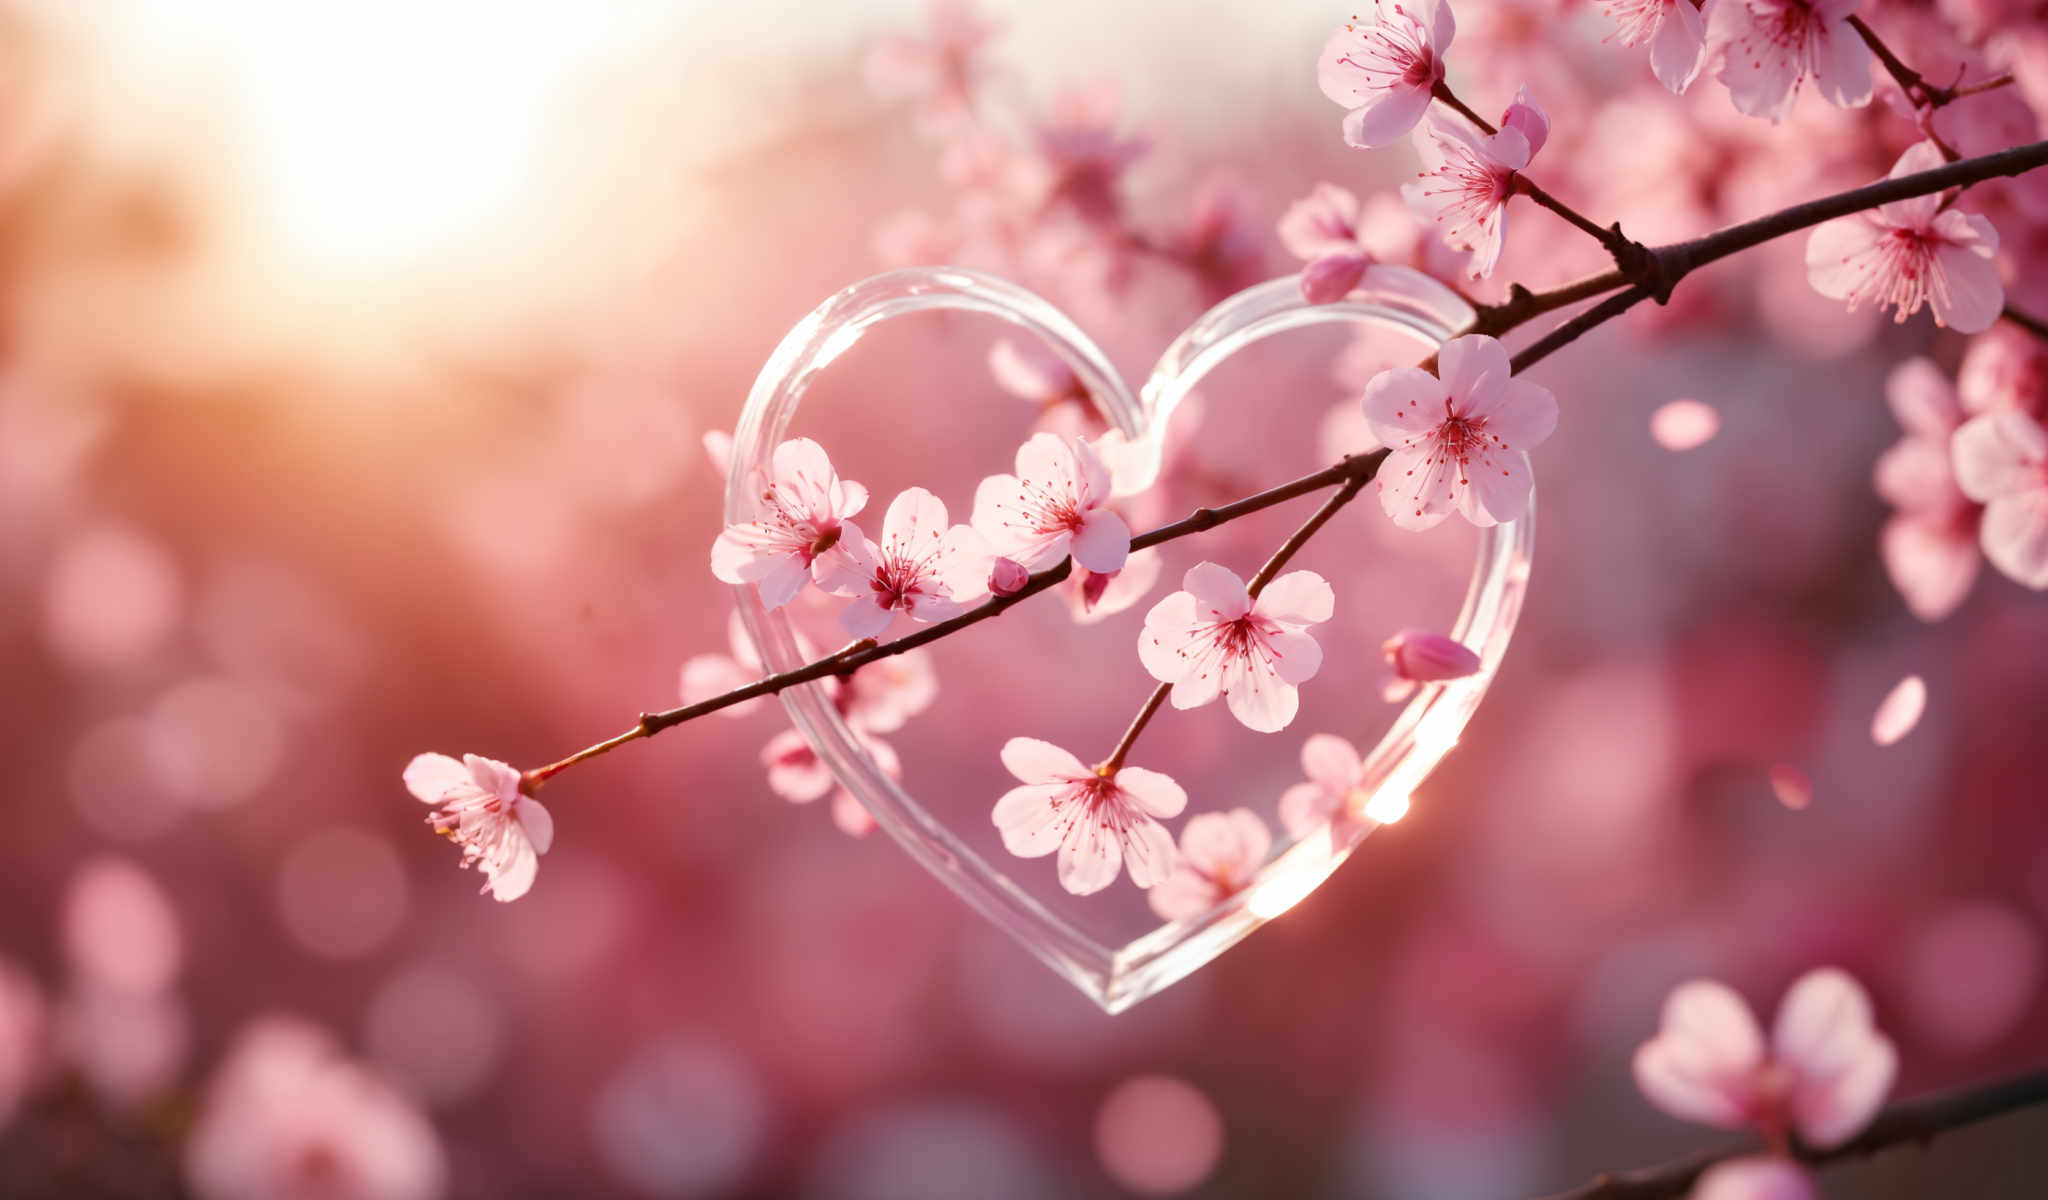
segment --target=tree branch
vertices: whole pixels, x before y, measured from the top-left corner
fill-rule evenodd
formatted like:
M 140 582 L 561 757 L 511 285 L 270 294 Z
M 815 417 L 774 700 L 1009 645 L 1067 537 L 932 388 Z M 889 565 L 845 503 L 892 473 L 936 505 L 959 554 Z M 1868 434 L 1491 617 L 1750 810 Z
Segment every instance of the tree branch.
M 1794 1158 L 1816 1166 L 1869 1155 L 1906 1142 L 1926 1142 L 1938 1134 L 2048 1102 L 2048 1068 L 1987 1083 L 1971 1084 L 1894 1103 L 1883 1110 L 1860 1136 L 1841 1146 L 1826 1151 L 1795 1144 Z M 1580 1188 L 1548 1196 L 1544 1200 L 1675 1200 L 1686 1195 L 1705 1171 L 1725 1159 L 1764 1152 L 1763 1142 L 1754 1139 L 1741 1145 L 1700 1153 L 1657 1167 L 1600 1176 Z
M 1537 294 L 1517 285 L 1502 304 L 1480 307 L 1461 333 L 1503 334 L 1533 318 L 1607 292 L 1614 294 L 1555 328 L 1512 358 L 1517 373 L 1645 299 L 1667 300 L 1673 287 L 1693 270 L 1778 237 L 1886 203 L 2048 166 L 2048 141 L 2042 141 L 1879 182 L 1804 203 L 1685 242 L 1644 250 L 1638 261 Z M 636 726 L 560 761 L 525 772 L 523 786 L 531 792 L 559 771 L 615 748 L 744 701 L 831 676 L 847 674 L 873 662 L 922 646 L 995 616 L 1066 579 L 1072 567 L 1066 562 L 1032 576 L 1018 593 L 989 600 L 960 615 L 881 645 L 866 639 L 797 669 L 769 676 L 719 696 L 666 711 L 643 713 Z M 1372 478 L 1387 454 L 1384 450 L 1343 462 L 1223 506 L 1199 509 L 1188 517 L 1132 538 L 1133 551 L 1197 533 L 1291 499 L 1340 484 L 1353 494 Z M 2007 311 L 2009 319 L 2030 329 L 2029 319 Z
M 1065 561 L 1031 576 L 1023 587 L 1011 595 L 994 597 L 965 612 L 884 644 L 868 638 L 793 670 L 773 674 L 703 701 L 660 712 L 643 713 L 632 728 L 556 762 L 524 772 L 522 788 L 531 794 L 559 771 L 623 745 L 745 701 L 832 676 L 848 674 L 874 662 L 907 652 L 989 619 L 1068 578 L 1072 561 Z M 1187 517 L 1131 538 L 1132 553 L 1197 533 L 1334 485 L 1344 484 L 1343 496 L 1353 495 L 1375 476 L 1388 451 L 1381 450 L 1362 456 L 1348 457 L 1333 466 L 1225 505 L 1198 509 Z

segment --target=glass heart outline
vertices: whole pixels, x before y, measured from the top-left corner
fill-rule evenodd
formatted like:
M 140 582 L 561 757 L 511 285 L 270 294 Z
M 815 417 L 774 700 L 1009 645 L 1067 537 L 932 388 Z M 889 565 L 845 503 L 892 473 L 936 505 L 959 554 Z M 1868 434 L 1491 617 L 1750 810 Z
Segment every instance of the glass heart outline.
M 1411 269 L 1375 265 L 1344 301 L 1310 305 L 1292 276 L 1242 290 L 1199 317 L 1167 348 L 1136 399 L 1092 339 L 1046 299 L 1000 277 L 960 267 L 917 267 L 870 277 L 833 295 L 790 330 L 758 374 L 735 429 L 724 517 L 729 524 L 751 519 L 756 499 L 747 479 L 768 464 L 812 380 L 878 323 L 916 312 L 953 309 L 992 316 L 1031 332 L 1064 360 L 1086 387 L 1105 421 L 1148 452 L 1148 478 L 1158 470 L 1163 432 L 1180 401 L 1210 372 L 1245 346 L 1290 330 L 1338 322 L 1383 325 L 1439 346 L 1473 318 L 1471 306 L 1442 284 Z M 1312 893 L 1379 825 L 1373 820 L 1342 814 L 1307 834 L 1261 868 L 1252 882 L 1202 915 L 1174 920 L 1119 947 L 1109 947 L 1072 926 L 961 841 L 883 771 L 860 744 L 819 683 L 780 693 L 789 717 L 824 763 L 911 858 L 1110 1014 L 1120 1012 L 1192 973 Z M 1489 688 L 1519 616 L 1533 550 L 1534 497 L 1522 518 L 1482 529 L 1474 571 L 1451 635 L 1480 655 L 1481 671 L 1467 678 L 1420 688 L 1365 759 L 1362 790 L 1403 804 L 1451 750 Z M 740 619 L 768 672 L 790 671 L 806 661 L 786 612 L 764 610 L 753 587 L 735 587 Z

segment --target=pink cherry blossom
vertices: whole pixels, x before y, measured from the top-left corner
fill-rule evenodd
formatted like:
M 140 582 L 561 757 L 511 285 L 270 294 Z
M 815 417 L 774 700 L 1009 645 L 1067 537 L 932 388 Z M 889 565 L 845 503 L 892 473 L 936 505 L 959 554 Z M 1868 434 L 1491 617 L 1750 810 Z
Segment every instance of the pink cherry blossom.
M 1403 185 L 1402 195 L 1418 219 L 1441 224 L 1445 242 L 1453 248 L 1473 252 L 1467 271 L 1476 279 L 1490 276 L 1499 258 L 1504 238 L 1504 214 L 1507 201 L 1514 195 L 1517 173 L 1525 167 L 1547 137 L 1548 119 L 1524 94 L 1511 107 L 1498 132 L 1486 136 L 1461 119 L 1432 114 L 1424 119 L 1416 143 L 1424 168 L 1419 181 Z
M 1940 621 L 1958 608 L 1975 583 L 1983 556 L 1979 549 L 1980 509 L 1974 505 L 1948 512 L 1900 512 L 1888 520 L 1879 533 L 1879 552 L 1888 576 L 1909 610 L 1922 621 Z
M 1093 624 L 1129 609 L 1139 602 L 1157 582 L 1163 564 L 1156 551 L 1136 552 L 1128 558 L 1124 567 L 1115 572 L 1099 573 L 1077 567 L 1059 587 L 1069 602 L 1073 619 L 1080 624 Z
M 1838 1146 L 1858 1134 L 1876 1113 L 1893 1081 L 1898 1061 L 1892 1044 L 1875 1029 L 1869 997 L 1855 980 L 1839 969 L 1821 967 L 1802 976 L 1784 997 L 1768 1044 L 1742 997 L 1718 981 L 1692 981 L 1675 989 L 1665 1003 L 1660 1032 L 1637 1050 L 1634 1075 L 1648 1099 L 1671 1115 L 1725 1129 L 1750 1126 L 1773 1138 L 1794 1130 L 1805 1143 L 1822 1150 Z
M 1369 258 L 1362 254 L 1326 256 L 1309 263 L 1299 275 L 1301 293 L 1308 302 L 1316 304 L 1331 303 L 1344 298 L 1357 288 L 1370 264 Z
M 1956 481 L 1965 495 L 1985 505 L 1980 534 L 1983 555 L 1993 566 L 2014 580 L 2034 590 L 2048 589 L 2048 430 L 2025 412 L 2009 409 L 1973 417 L 1958 429 L 1951 444 Z
M 1706 58 L 1706 24 L 1699 8 L 1689 0 L 1603 0 L 1603 11 L 1618 24 L 1617 37 L 1627 47 L 1650 43 L 1651 65 L 1656 78 L 1674 93 L 1683 93 L 1698 73 Z
M 1737 110 L 1778 123 L 1790 112 L 1800 84 L 1811 78 L 1819 94 L 1839 108 L 1853 108 L 1867 104 L 1872 95 L 1871 52 L 1848 22 L 1862 0 L 1721 0 L 1705 7 L 1709 45 L 1721 62 L 1718 78 L 1728 89 Z
M 685 661 L 681 673 L 680 696 L 685 704 L 695 704 L 755 682 L 765 673 L 759 658 L 736 611 L 728 617 L 728 636 L 731 652 L 729 656 L 712 653 L 696 655 Z M 722 717 L 735 718 L 750 715 L 769 703 L 769 698 L 763 696 L 733 704 L 717 711 Z
M 900 494 L 889 506 L 879 541 L 851 547 L 848 552 L 861 576 L 863 589 L 839 617 L 840 625 L 856 638 L 877 636 L 885 629 L 898 611 L 915 621 L 927 623 L 954 617 L 987 593 L 992 556 L 983 537 L 969 526 L 949 526 L 945 504 L 926 489 L 913 487 Z
M 186 1143 L 184 1169 L 192 1192 L 209 1200 L 272 1200 L 317 1197 L 373 1197 L 379 1200 L 433 1200 L 445 1191 L 449 1167 L 429 1120 L 396 1089 L 365 1067 L 343 1056 L 327 1033 L 294 1019 L 272 1017 L 259 1020 L 242 1032 L 207 1090 L 205 1103 Z
M 998 475 L 983 479 L 976 492 L 972 523 L 994 553 L 1013 559 L 1033 572 L 1048 568 L 1071 553 L 1077 565 L 1098 573 L 1120 570 L 1129 552 L 1130 529 L 1121 517 L 1107 506 L 1112 494 L 1110 471 L 1094 447 L 1085 441 L 1041 432 L 1027 441 L 1016 454 L 1016 475 Z
M 833 798 L 830 810 L 835 826 L 851 836 L 864 836 L 875 827 L 871 817 L 853 794 L 842 787 L 836 787 L 836 777 L 799 730 L 792 728 L 779 733 L 767 743 L 760 755 L 771 791 L 793 804 L 810 804 L 830 794 Z M 902 774 L 901 759 L 891 745 L 851 721 L 855 739 L 889 778 L 900 781 Z
M 834 795 L 830 810 L 834 826 L 850 837 L 865 837 L 876 828 L 876 823 L 865 807 L 851 792 L 842 789 Z
M 1021 784 L 998 799 L 991 815 L 1008 851 L 1023 858 L 1040 857 L 1058 851 L 1058 881 L 1070 894 L 1087 895 L 1104 889 L 1127 867 L 1133 883 L 1142 888 L 1156 887 L 1170 875 L 1174 858 L 1173 838 L 1158 821 L 1178 815 L 1187 803 L 1182 788 L 1164 773 L 1126 766 L 1105 774 L 1085 766 L 1069 752 L 1042 740 L 1019 737 L 1008 740 L 1000 755 L 1005 766 Z
M 850 519 L 865 506 L 869 494 L 859 483 L 840 480 L 822 446 L 810 439 L 799 438 L 781 443 L 774 452 L 772 477 L 760 488 L 757 518 L 727 527 L 714 544 L 711 563 L 714 576 L 729 584 L 755 583 L 762 604 L 771 610 L 790 602 L 808 580 L 835 592 L 849 590 L 859 578 L 851 552 L 863 547 L 865 538 Z
M 1113 223 L 1121 214 L 1120 183 L 1123 172 L 1146 153 L 1150 144 L 1143 137 L 1126 137 L 1117 132 L 1121 102 L 1118 88 L 1110 83 L 1062 92 L 1054 101 L 1047 121 L 1037 130 L 1036 145 L 1042 203 L 1048 209 L 1062 209 L 1091 224 Z
M 1331 256 L 1361 255 L 1360 203 L 1356 195 L 1344 187 L 1328 182 L 1318 182 L 1307 196 L 1291 204 L 1277 223 L 1277 232 L 1284 249 L 1306 263 Z
M 1072 404 L 1087 406 L 1091 398 L 1079 377 L 1063 358 L 1033 340 L 1000 339 L 992 345 L 988 358 L 989 369 L 999 388 L 1048 412 Z
M 1325 96 L 1350 110 L 1342 123 L 1346 142 L 1355 147 L 1376 148 L 1391 144 L 1411 129 L 1429 105 L 1434 87 L 1444 79 L 1443 55 L 1450 48 L 1456 29 L 1451 7 L 1442 0 L 1375 0 L 1370 20 L 1345 25 L 1328 39 L 1318 60 L 1318 82 Z
M 1301 293 L 1310 303 L 1327 303 L 1344 297 L 1357 286 L 1373 259 L 1361 241 L 1358 198 L 1348 190 L 1328 182 L 1317 183 L 1309 196 L 1292 204 L 1278 223 L 1279 237 L 1288 251 L 1307 263 L 1300 276 Z
M 1251 884 L 1271 849 L 1272 835 L 1263 821 L 1251 810 L 1240 807 L 1225 813 L 1206 813 L 1190 818 L 1181 831 L 1179 855 L 1168 878 L 1148 891 L 1147 901 L 1155 914 L 1167 920 L 1200 915 Z
M 1998 247 L 1998 233 L 1985 217 L 1945 208 L 1939 193 L 1889 203 L 1870 211 L 1832 220 L 1816 228 L 1807 245 L 1806 260 L 1811 283 L 1822 295 L 1847 301 L 1852 310 L 1864 301 L 1895 309 L 1895 321 L 1902 322 L 1926 304 L 1938 324 L 1971 334 L 1990 328 L 2004 306 L 2004 289 L 1992 259 Z M 1908 148 L 1889 173 L 1894 179 L 1942 165 L 1941 153 L 1929 141 Z
M 537 873 L 538 857 L 550 848 L 553 831 L 552 817 L 538 801 L 520 792 L 521 772 L 503 762 L 468 754 L 459 762 L 446 755 L 432 753 L 417 755 L 404 771 L 404 782 L 415 798 L 435 807 L 427 823 L 462 848 L 462 866 L 479 868 L 487 878 L 483 889 L 500 901 L 516 900 L 530 889 Z
M 1405 699 L 1424 683 L 1440 682 L 1469 676 L 1480 671 L 1481 661 L 1477 654 L 1463 644 L 1445 636 L 1421 629 L 1406 629 L 1383 642 L 1381 651 L 1392 672 L 1392 677 L 1383 689 L 1383 695 L 1390 703 Z
M 912 99 L 919 102 L 919 126 L 931 134 L 942 134 L 971 120 L 977 55 L 997 26 L 980 18 L 971 5 L 961 0 L 930 0 L 927 37 L 895 36 L 882 39 L 871 49 L 863 65 L 870 89 L 883 99 Z
M 1782 1157 L 1746 1156 L 1717 1163 L 1702 1174 L 1689 1196 L 1691 1200 L 1821 1200 L 1821 1190 L 1811 1172 L 1796 1161 Z
M 919 647 L 864 665 L 851 675 L 836 681 L 832 693 L 835 706 L 850 724 L 870 733 L 890 733 L 902 728 L 909 718 L 927 710 L 936 699 L 939 687 L 937 675 L 929 652 Z
M 1223 695 L 1233 716 L 1253 731 L 1274 732 L 1290 724 L 1298 708 L 1298 686 L 1314 676 L 1322 663 L 1322 651 L 1306 627 L 1329 620 L 1334 610 L 1334 592 L 1321 576 L 1304 570 L 1277 577 L 1253 599 L 1241 577 L 1217 564 L 1204 562 L 1186 572 L 1183 590 L 1165 597 L 1149 611 L 1138 642 L 1141 661 L 1155 679 L 1173 685 L 1169 698 L 1177 710 L 1203 706 Z
M 2041 418 L 2048 415 L 2048 346 L 2032 335 L 2007 324 L 2000 323 L 1972 339 L 1958 367 L 1955 388 L 1963 412 L 1974 415 L 2011 407 Z
M 1964 495 L 1954 479 L 1949 440 L 1963 419 L 1956 389 L 1930 360 L 1915 357 L 1894 368 L 1887 380 L 1888 401 L 1906 435 L 1879 458 L 1873 475 L 1877 492 L 1900 510 L 1882 529 L 1878 548 L 1888 574 L 1910 610 L 1923 621 L 1939 621 L 1960 605 L 1974 582 L 1981 558 L 1977 545 L 1981 508 Z
M 1204 180 L 1194 189 L 1186 217 L 1159 238 L 1158 247 L 1180 265 L 1210 303 L 1220 300 L 1267 277 L 1261 239 L 1252 220 L 1244 187 L 1231 177 L 1218 174 Z
M 1290 837 L 1298 839 L 1306 836 L 1327 821 L 1344 822 L 1350 819 L 1354 798 L 1360 799 L 1364 768 L 1360 755 L 1348 741 L 1330 734 L 1316 734 L 1306 739 L 1299 758 L 1307 781 L 1290 786 L 1277 802 L 1281 824 Z
M 1472 335 L 1448 340 L 1439 351 L 1437 376 L 1415 367 L 1395 367 L 1372 379 L 1362 401 L 1373 435 L 1393 450 L 1376 477 L 1383 508 L 1397 526 L 1419 530 L 1434 526 L 1455 510 L 1482 527 L 1522 515 L 1534 484 L 1523 452 L 1541 443 L 1556 427 L 1558 402 L 1549 390 L 1510 376 L 1509 356 L 1497 340 L 1483 335 Z

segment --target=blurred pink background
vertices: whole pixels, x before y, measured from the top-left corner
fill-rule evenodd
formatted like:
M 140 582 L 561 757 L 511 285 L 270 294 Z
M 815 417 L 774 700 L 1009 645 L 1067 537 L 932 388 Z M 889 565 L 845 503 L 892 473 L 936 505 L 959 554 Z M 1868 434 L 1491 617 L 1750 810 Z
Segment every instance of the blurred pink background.
M 331 1109 L 386 1172 L 350 1193 L 377 1196 L 919 1196 L 1328 1195 L 1446 1200 L 1538 1194 L 1719 1142 L 1648 1107 L 1627 1069 L 1672 984 L 1726 978 L 1766 1011 L 1801 970 L 1838 963 L 1870 986 L 1911 1093 L 2037 1062 L 2048 1049 L 2041 924 L 2048 918 L 2048 605 L 1989 570 L 1946 622 L 1917 621 L 1885 579 L 1871 464 L 1900 432 L 1883 401 L 1886 371 L 1914 353 L 1953 366 L 1961 340 L 1814 297 L 1791 243 L 1715 269 L 1540 366 L 1565 415 L 1535 460 L 1541 511 L 1529 605 L 1496 687 L 1450 760 L 1323 890 L 1191 979 L 1110 1019 L 877 837 L 855 839 L 767 789 L 758 759 L 781 714 L 689 725 L 552 782 L 557 838 L 531 895 L 506 907 L 479 896 L 398 778 L 422 749 L 544 763 L 675 703 L 684 659 L 727 649 L 728 592 L 706 570 L 723 491 L 699 437 L 731 426 L 755 372 L 790 324 L 835 290 L 922 251 L 1004 272 L 1062 302 L 1135 380 L 1183 325 L 1236 287 L 1295 270 L 1272 227 L 1320 179 L 1379 194 L 1412 170 L 1406 150 L 1348 151 L 1312 67 L 1337 11 L 1321 4 L 1001 5 L 974 103 L 1014 156 L 1076 85 L 1120 84 L 1115 130 L 1150 147 L 1108 181 L 1122 221 L 1170 253 L 1116 252 L 1062 227 L 997 247 L 971 238 L 972 166 L 863 78 L 878 39 L 924 28 L 921 4 L 482 3 L 12 0 L 0 25 L 0 736 L 10 767 L 0 865 L 0 1194 L 30 1196 L 252 1195 L 266 1103 L 230 1122 L 237 1057 L 272 1035 L 312 1127 Z M 1493 109 L 1487 54 L 1508 58 L 1552 109 L 1556 190 L 1643 237 L 1678 237 L 1883 173 L 1875 115 L 1813 107 L 1777 130 L 1660 91 L 1589 5 L 1473 0 L 1460 7 L 1463 76 Z M 938 702 L 895 739 L 913 789 L 955 797 L 964 823 L 1007 786 L 994 751 L 1008 735 L 1111 740 L 1150 682 L 1104 646 L 1134 636 L 1142 606 L 1091 633 L 1049 600 L 940 648 Z M 974 478 L 1002 469 L 1035 415 L 989 378 L 991 324 L 937 319 L 891 327 L 818 387 L 804 425 L 880 497 L 926 482 L 963 512 Z M 1285 735 L 1250 736 L 1211 711 L 1161 721 L 1146 743 L 1230 803 L 1265 806 L 1297 775 L 1298 733 L 1377 719 L 1375 645 L 1400 624 L 1450 621 L 1470 531 L 1411 546 L 1366 502 L 1310 561 L 1339 587 L 1330 676 Z M 1340 451 L 1361 381 L 1341 337 L 1300 336 L 1218 374 L 1159 519 L 1300 474 Z M 2013 1196 L 2040 1185 L 2048 1118 L 2034 1113 L 1830 1173 L 1832 1197 Z M 1562 281 L 1600 258 L 1524 211 L 1497 283 Z M 1928 713 L 1897 745 L 1871 744 L 1877 704 L 1909 674 L 1925 678 Z M 1681 397 L 1712 407 L 1719 434 L 1681 453 L 1652 438 L 1651 413 Z M 1201 555 L 1255 561 L 1296 515 L 1204 542 Z M 1803 809 L 1773 795 L 1781 764 L 1811 780 Z

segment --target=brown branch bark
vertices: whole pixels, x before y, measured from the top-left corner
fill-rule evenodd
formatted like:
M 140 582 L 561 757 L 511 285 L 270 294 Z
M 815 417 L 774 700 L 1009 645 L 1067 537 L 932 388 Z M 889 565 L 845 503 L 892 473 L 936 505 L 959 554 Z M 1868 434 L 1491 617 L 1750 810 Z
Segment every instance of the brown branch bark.
M 1906 1142 L 1926 1142 L 1939 1134 L 2048 1102 L 2048 1067 L 2020 1075 L 1983 1083 L 1971 1084 L 1894 1103 L 1882 1111 L 1862 1134 L 1844 1145 L 1825 1151 L 1794 1145 L 1794 1158 L 1815 1166 L 1869 1155 Z M 1745 1144 L 1697 1154 L 1656 1167 L 1603 1175 L 1577 1189 L 1548 1196 L 1543 1200 L 1677 1200 L 1688 1193 L 1705 1170 L 1726 1159 L 1764 1152 L 1763 1142 L 1754 1139 Z
M 1512 357 L 1518 373 L 1645 299 L 1667 300 L 1673 287 L 1694 270 L 1764 242 L 1882 204 L 2048 166 L 2048 140 L 1951 163 L 1904 177 L 1888 179 L 1804 203 L 1688 241 L 1647 249 L 1638 262 L 1539 293 L 1516 287 L 1502 304 L 1480 308 L 1462 333 L 1502 334 L 1536 317 L 1612 291 L 1603 301 L 1560 325 Z M 795 670 L 771 675 L 717 697 L 666 711 L 643 713 L 635 727 L 559 761 L 524 773 L 529 791 L 570 766 L 734 704 L 849 671 L 926 644 L 998 615 L 1067 578 L 1072 567 L 1066 562 L 1031 577 L 1019 593 L 991 599 L 963 614 L 887 643 L 859 642 Z M 1185 518 L 1133 538 L 1133 551 L 1200 532 L 1279 503 L 1340 484 L 1355 492 L 1374 476 L 1386 451 L 1345 461 L 1226 505 L 1201 509 Z

